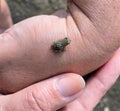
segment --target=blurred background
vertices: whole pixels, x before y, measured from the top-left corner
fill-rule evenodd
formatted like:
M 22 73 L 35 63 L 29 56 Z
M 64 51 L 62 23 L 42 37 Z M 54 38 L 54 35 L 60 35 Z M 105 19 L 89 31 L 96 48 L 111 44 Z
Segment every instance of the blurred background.
M 50 14 L 55 11 L 59 9 L 67 8 L 66 7 L 66 0 L 7 0 L 9 6 L 11 11 L 12 16 L 14 23 L 16 23 L 22 20 L 32 16 L 43 14 Z M 120 111 L 120 78 L 119 78 L 115 85 L 111 88 L 111 89 L 103 98 L 97 106 L 94 111 Z

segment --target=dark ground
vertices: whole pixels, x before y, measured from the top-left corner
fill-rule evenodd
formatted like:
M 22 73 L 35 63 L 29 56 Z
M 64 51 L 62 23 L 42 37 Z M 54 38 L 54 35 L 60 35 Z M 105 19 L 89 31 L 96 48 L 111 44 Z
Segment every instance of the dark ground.
M 9 4 L 12 15 L 14 22 L 15 23 L 20 21 L 24 19 L 35 15 L 44 14 L 49 14 L 59 9 L 64 8 L 66 7 L 65 0 L 7 0 Z M 119 80 L 117 82 L 105 96 L 98 105 L 95 109 L 94 111 L 120 111 L 120 77 Z

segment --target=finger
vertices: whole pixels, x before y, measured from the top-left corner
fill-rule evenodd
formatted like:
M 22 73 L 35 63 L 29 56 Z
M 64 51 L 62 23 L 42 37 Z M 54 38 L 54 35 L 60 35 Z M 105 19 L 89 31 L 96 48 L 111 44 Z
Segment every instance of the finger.
M 1 33 L 12 25 L 12 21 L 10 12 L 7 4 L 5 0 L 0 0 L 0 33 Z
M 64 75 L 56 77 L 52 79 L 47 80 L 40 83 L 38 83 L 17 93 L 9 96 L 8 97 L 7 101 L 9 101 L 4 107 L 6 111 L 13 111 L 14 108 L 14 111 L 33 111 L 31 110 L 38 111 L 55 111 L 60 108 L 61 108 L 67 104 L 67 103 L 73 101 L 77 96 L 78 98 L 79 93 L 83 88 L 85 84 L 83 78 L 80 76 L 76 74 L 64 74 Z M 11 110 L 8 110 L 9 109 Z
M 101 69 L 94 75 L 93 75 L 87 83 L 87 85 L 85 89 L 83 94 L 82 95 L 79 99 L 80 104 L 85 108 L 89 110 L 87 111 L 90 111 L 97 105 L 100 100 L 104 95 L 116 81 L 118 78 L 120 74 L 120 67 L 119 69 L 120 63 L 120 49 L 119 49 L 111 60 Z
M 120 63 L 120 49 L 119 49 L 110 61 L 102 68 L 95 74 L 89 79 L 84 90 L 82 91 L 80 96 L 79 99 L 75 100 L 74 102 L 70 104 L 61 111 L 73 111 L 75 108 L 77 111 L 81 110 L 79 111 L 92 111 L 95 106 L 97 105 L 100 100 L 104 95 L 116 81 L 120 74 L 120 67 L 119 69 Z

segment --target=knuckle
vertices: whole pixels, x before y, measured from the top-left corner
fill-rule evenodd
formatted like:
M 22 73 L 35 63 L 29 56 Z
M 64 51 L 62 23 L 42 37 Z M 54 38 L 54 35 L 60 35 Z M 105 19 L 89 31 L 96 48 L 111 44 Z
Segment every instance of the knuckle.
M 31 92 L 27 92 L 26 97 L 27 105 L 29 110 L 30 109 L 36 111 L 44 111 L 42 108 L 41 104 L 38 104 L 38 100 L 37 99 L 34 95 L 34 93 L 30 91 Z
M 54 104 L 53 100 L 54 101 L 52 97 L 53 97 L 53 96 L 52 92 L 47 89 L 48 88 L 44 88 L 40 90 L 39 89 L 37 90 L 31 91 L 27 93 L 27 102 L 31 110 L 32 109 L 36 111 L 51 111 L 53 104 L 54 106 L 53 102 Z
M 104 84 L 104 83 L 100 78 L 96 78 L 96 80 L 99 86 L 99 90 L 104 94 L 107 92 L 108 88 L 106 84 Z

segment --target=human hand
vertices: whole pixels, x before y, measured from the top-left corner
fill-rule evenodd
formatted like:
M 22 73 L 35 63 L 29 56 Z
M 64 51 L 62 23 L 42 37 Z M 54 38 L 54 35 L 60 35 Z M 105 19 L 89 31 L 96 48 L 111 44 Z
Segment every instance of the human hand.
M 120 10 L 118 6 L 119 2 L 112 1 L 107 4 L 105 0 L 101 1 L 100 7 L 95 8 L 100 1 L 84 1 L 86 2 L 76 0 L 75 2 L 71 1 L 68 5 L 70 13 L 63 11 L 58 12 L 50 16 L 46 16 L 44 15 L 31 18 L 21 22 L 15 25 L 1 35 L 0 44 L 0 67 L 1 71 L 0 78 L 0 87 L 3 92 L 14 92 L 34 83 L 46 78 L 59 74 L 63 72 L 70 72 L 79 73 L 80 75 L 84 75 L 96 69 L 104 64 L 111 57 L 115 50 L 119 47 L 120 39 L 119 32 L 120 34 L 119 25 L 119 15 L 115 10 Z M 59 39 L 64 37 L 68 37 L 71 39 L 71 43 L 66 49 L 63 53 L 56 54 L 51 50 L 51 46 L 53 42 Z M 86 13 L 82 12 L 81 13 L 81 9 L 90 14 L 87 18 Z M 77 2 L 81 4 L 78 7 L 76 6 Z M 107 16 L 110 12 L 112 17 Z M 115 24 L 111 21 L 117 20 Z M 96 11 L 100 12 L 100 16 Z M 102 16 L 103 19 L 98 19 Z M 105 3 L 107 5 L 101 5 Z
M 119 76 L 120 74 L 120 67 L 119 69 L 120 63 L 120 49 L 119 49 L 110 61 L 98 71 L 94 74 L 92 76 L 87 82 L 86 87 L 82 90 L 83 86 L 85 85 L 83 80 L 82 77 L 75 74 L 64 74 L 41 82 L 31 86 L 16 93 L 9 95 L 5 96 L 1 95 L 0 98 L 0 109 L 3 111 L 51 111 L 75 111 L 73 110 L 80 111 L 92 111 L 93 109 L 103 96 L 115 82 Z M 59 88 L 60 83 L 62 83 L 61 86 L 63 87 Z M 74 101 L 72 100 L 77 99 Z M 83 90 L 82 91 L 82 92 L 79 91 Z M 71 103 L 68 102 L 73 102 Z
M 49 79 L 33 85 L 16 93 L 9 95 L 3 96 L 2 94 L 0 97 L 0 110 L 3 111 L 55 111 L 63 107 L 67 104 L 75 99 L 79 96 L 81 90 L 84 88 L 85 84 L 85 83 L 82 77 L 79 75 L 71 73 L 67 74 L 63 74 Z
M 82 91 L 79 97 L 74 101 L 66 106 L 62 109 L 59 111 L 93 111 L 93 109 L 94 109 L 101 99 L 105 94 L 107 92 L 120 76 L 120 49 L 116 51 L 116 52 L 109 62 L 105 64 L 105 65 L 92 75 L 91 76 L 86 82 L 86 86 Z
M 8 29 L 11 25 L 12 27 L 12 21 L 11 16 L 9 10 L 8 5 L 7 5 L 5 0 L 0 0 L 0 33 L 4 32 L 4 30 Z

